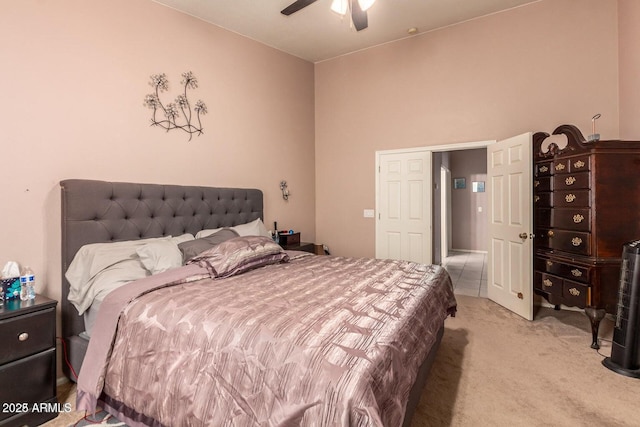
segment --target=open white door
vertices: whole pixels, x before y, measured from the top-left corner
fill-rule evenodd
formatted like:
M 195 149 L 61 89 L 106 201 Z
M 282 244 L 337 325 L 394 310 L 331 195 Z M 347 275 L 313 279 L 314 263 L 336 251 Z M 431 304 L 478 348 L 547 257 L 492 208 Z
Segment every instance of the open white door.
M 378 177 L 376 184 L 378 218 L 376 222 L 376 258 L 399 259 L 428 264 L 432 262 L 431 215 L 431 170 L 432 152 L 424 150 L 401 152 L 382 152 L 377 155 Z
M 488 271 L 488 298 L 528 320 L 533 320 L 532 258 L 533 246 L 532 235 L 532 134 L 528 133 L 491 144 L 487 147 L 488 203 L 489 232 Z
M 449 255 L 449 251 L 451 239 L 451 190 L 450 186 L 451 180 L 451 173 L 449 169 L 441 165 L 441 192 L 440 196 L 441 204 L 441 222 L 440 226 L 441 244 L 441 261 Z

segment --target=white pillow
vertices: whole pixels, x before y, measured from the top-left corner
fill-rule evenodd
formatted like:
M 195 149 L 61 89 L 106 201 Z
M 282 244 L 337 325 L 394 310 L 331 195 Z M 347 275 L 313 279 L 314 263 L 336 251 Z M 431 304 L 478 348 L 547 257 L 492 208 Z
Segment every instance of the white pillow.
M 187 241 L 194 240 L 194 236 L 190 234 L 184 234 L 184 235 L 169 239 L 146 243 L 146 244 L 136 249 L 136 252 L 145 268 L 153 275 L 159 273 L 182 266 L 182 253 L 177 244 Z
M 264 224 L 260 218 L 259 218 L 251 222 L 235 226 L 230 228 L 234 230 L 241 236 L 258 236 L 271 237 L 271 235 Z M 219 228 L 215 229 L 207 229 L 199 231 L 195 236 L 196 239 L 208 236 L 221 230 L 223 228 Z
M 197 233 L 196 232 L 195 238 L 198 239 L 209 236 L 221 230 L 223 228 L 218 228 L 214 229 L 206 229 L 202 230 Z
M 249 223 L 243 224 L 231 228 L 237 232 L 241 236 L 257 236 L 272 237 L 268 231 L 260 218 L 259 218 Z
M 89 308 L 98 293 L 108 291 L 134 280 L 148 276 L 149 272 L 142 263 L 136 250 L 150 243 L 166 241 L 172 241 L 172 237 L 166 237 L 117 242 L 88 244 L 79 249 L 67 270 L 65 275 L 70 285 L 68 300 L 73 303 L 81 314 Z M 194 238 L 193 236 L 187 237 L 183 235 L 174 239 Z

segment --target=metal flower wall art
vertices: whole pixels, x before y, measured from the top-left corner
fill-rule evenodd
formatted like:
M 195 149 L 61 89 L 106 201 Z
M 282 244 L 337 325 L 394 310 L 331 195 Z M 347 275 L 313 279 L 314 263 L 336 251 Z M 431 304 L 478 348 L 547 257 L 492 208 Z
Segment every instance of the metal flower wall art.
M 178 129 L 185 131 L 189 134 L 189 142 L 194 134 L 201 135 L 203 132 L 200 116 L 207 113 L 207 107 L 203 101 L 199 100 L 192 106 L 188 98 L 187 93 L 187 89 L 195 89 L 199 86 L 196 78 L 190 70 L 189 72 L 182 73 L 183 79 L 180 84 L 184 87 L 184 92 L 176 97 L 174 101 L 167 104 L 163 103 L 160 98 L 160 93 L 167 91 L 169 87 L 169 83 L 165 74 L 155 74 L 151 76 L 151 80 L 149 84 L 154 88 L 154 92 L 145 96 L 144 105 L 153 110 L 151 121 L 151 126 L 159 126 L 167 131 Z M 158 117 L 161 113 L 165 117 L 158 119 Z

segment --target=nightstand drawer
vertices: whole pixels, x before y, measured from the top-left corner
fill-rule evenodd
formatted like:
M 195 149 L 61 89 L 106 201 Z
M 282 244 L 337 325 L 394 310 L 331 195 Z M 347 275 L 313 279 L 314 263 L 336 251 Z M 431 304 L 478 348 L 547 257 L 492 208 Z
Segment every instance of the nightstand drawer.
M 55 346 L 55 307 L 19 316 L 8 318 L 0 321 L 0 365 L 26 356 L 37 353 Z
M 43 352 L 0 366 L 0 402 L 9 403 L 28 403 L 30 410 L 35 402 L 56 401 L 55 376 L 55 348 L 51 348 Z M 0 425 L 4 425 L 2 421 L 16 414 L 0 412 Z M 46 420 L 57 414 L 47 414 Z

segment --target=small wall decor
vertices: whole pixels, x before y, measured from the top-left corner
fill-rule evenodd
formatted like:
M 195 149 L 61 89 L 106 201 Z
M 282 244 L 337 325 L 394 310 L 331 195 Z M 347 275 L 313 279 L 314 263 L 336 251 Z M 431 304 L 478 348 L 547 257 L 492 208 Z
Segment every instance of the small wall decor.
M 283 179 L 280 183 L 280 188 L 282 192 L 282 196 L 284 200 L 288 200 L 289 194 L 288 186 L 286 181 L 284 180 Z
M 464 178 L 454 178 L 454 189 L 465 189 L 466 187 L 466 179 Z
M 151 121 L 151 126 L 159 126 L 167 130 L 180 129 L 189 133 L 189 142 L 194 134 L 201 135 L 203 132 L 200 116 L 207 113 L 207 109 L 205 104 L 202 100 L 198 100 L 192 108 L 187 96 L 187 89 L 194 89 L 198 87 L 197 80 L 191 71 L 182 73 L 183 79 L 180 84 L 184 86 L 184 93 L 177 96 L 174 101 L 165 105 L 160 99 L 159 93 L 168 90 L 169 83 L 164 73 L 151 75 L 151 80 L 149 84 L 155 89 L 154 93 L 146 95 L 144 102 L 145 106 L 153 110 Z M 162 112 L 165 118 L 161 120 L 156 119 L 158 111 Z
M 472 192 L 485 192 L 485 182 L 483 181 L 473 181 L 472 184 Z

